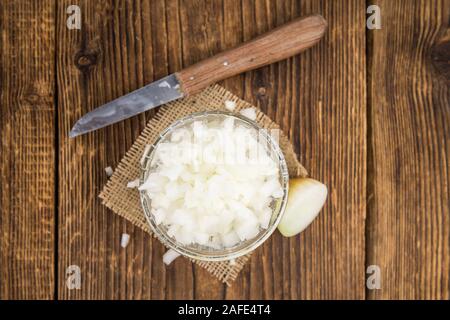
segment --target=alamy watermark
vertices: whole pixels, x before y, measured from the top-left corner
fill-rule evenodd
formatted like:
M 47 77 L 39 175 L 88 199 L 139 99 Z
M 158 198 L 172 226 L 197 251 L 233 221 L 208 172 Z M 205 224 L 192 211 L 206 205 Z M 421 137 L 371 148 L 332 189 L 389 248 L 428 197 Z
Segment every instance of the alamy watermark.
M 69 16 L 66 21 L 66 25 L 69 30 L 81 30 L 81 10 L 79 6 L 77 5 L 71 5 L 67 7 L 66 12 Z
M 381 289 L 381 270 L 379 266 L 377 265 L 369 265 L 366 270 L 366 273 L 368 276 L 366 280 L 366 285 L 367 289 L 372 290 Z
M 369 30 L 380 29 L 381 29 L 381 10 L 379 6 L 377 5 L 371 5 L 367 7 L 367 9 L 366 13 L 371 15 L 367 18 L 366 25 Z
M 81 289 L 81 270 L 79 266 L 75 265 L 71 265 L 67 267 L 66 272 L 66 277 L 67 277 L 66 281 L 66 285 L 69 290 L 77 289 Z

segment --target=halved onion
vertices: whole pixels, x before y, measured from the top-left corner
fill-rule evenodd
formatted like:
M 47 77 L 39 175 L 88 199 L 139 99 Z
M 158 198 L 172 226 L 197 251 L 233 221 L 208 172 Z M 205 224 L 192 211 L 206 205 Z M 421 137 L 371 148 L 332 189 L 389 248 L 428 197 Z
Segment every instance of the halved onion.
M 288 237 L 294 236 L 301 232 L 308 227 L 311 222 L 315 219 L 325 203 L 327 196 L 327 187 L 323 184 L 313 179 L 307 178 L 298 178 L 290 180 L 287 206 L 284 214 L 278 226 L 278 229 L 283 236 Z

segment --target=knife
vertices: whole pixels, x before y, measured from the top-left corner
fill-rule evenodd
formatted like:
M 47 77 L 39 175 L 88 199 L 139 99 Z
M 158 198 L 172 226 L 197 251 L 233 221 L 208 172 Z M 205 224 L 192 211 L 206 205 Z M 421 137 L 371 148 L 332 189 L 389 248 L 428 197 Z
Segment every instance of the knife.
M 321 15 L 312 15 L 303 18 L 299 18 L 239 46 L 223 52 L 145 86 L 93 110 L 85 115 L 77 121 L 68 136 L 72 138 L 93 131 L 128 118 L 174 100 L 193 95 L 201 91 L 210 85 L 227 78 L 251 70 L 288 58 L 301 52 L 316 44 L 323 36 L 327 27 L 327 23 Z

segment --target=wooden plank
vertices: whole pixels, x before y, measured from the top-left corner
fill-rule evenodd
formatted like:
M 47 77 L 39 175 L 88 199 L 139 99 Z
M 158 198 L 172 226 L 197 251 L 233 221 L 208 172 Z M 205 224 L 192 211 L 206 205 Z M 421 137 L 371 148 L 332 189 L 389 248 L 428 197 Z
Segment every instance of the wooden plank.
M 188 66 L 222 51 L 223 47 L 222 42 L 223 38 L 227 33 L 224 29 L 223 23 L 224 19 L 223 14 L 223 1 L 185 0 L 180 2 L 179 11 L 180 25 L 182 29 L 181 37 L 182 41 L 182 50 L 183 66 Z M 193 266 L 194 285 L 193 296 L 196 299 L 223 299 L 224 295 L 225 285 L 218 281 L 202 268 L 198 266 Z M 187 290 L 182 285 L 178 290 Z
M 0 299 L 53 299 L 55 290 L 54 268 L 55 242 L 54 234 L 55 212 L 55 152 L 54 125 L 55 121 L 54 86 L 55 31 L 54 26 L 55 11 L 53 0 L 39 1 L 0 1 L 0 28 L 2 35 L 0 42 L 0 136 L 2 141 L 0 149 L 0 171 L 1 175 L 0 196 Z
M 341 4 L 331 1 L 284 2 L 270 1 L 107 1 L 92 2 L 78 1 L 83 13 L 83 28 L 82 32 L 66 30 L 64 19 L 58 21 L 58 65 L 60 149 L 59 276 L 59 298 L 65 298 L 318 298 L 364 298 L 365 142 L 365 30 L 356 27 L 364 23 L 364 2 L 354 0 L 345 11 Z M 74 140 L 67 140 L 67 134 L 74 121 L 84 113 L 105 102 L 144 84 L 250 38 L 296 17 L 310 13 L 321 13 L 330 20 L 330 30 L 322 44 L 303 55 L 223 82 L 229 89 L 259 106 L 278 122 L 294 141 L 304 163 L 314 177 L 327 183 L 331 191 L 330 200 L 320 218 L 300 237 L 284 240 L 278 233 L 259 250 L 231 288 L 226 288 L 207 273 L 180 258 L 167 270 L 160 263 L 163 247 L 159 243 L 105 210 L 95 197 L 106 180 L 103 169 L 110 164 L 114 167 L 135 139 L 148 117 L 141 116 Z M 69 291 L 65 286 L 65 267 L 77 263 L 82 269 L 82 289 Z M 119 247 L 120 235 L 124 230 L 133 236 L 126 250 Z M 69 1 L 58 2 L 58 15 L 63 17 Z
M 181 63 L 181 44 L 177 35 L 180 31 L 176 12 L 169 12 L 164 1 L 62 1 L 58 2 L 58 15 L 64 18 L 67 5 L 79 4 L 83 17 L 82 31 L 67 30 L 64 19 L 58 20 L 58 38 L 59 44 L 58 67 L 60 147 L 59 248 L 59 287 L 58 297 L 62 299 L 138 299 L 191 298 L 193 294 L 193 275 L 191 263 L 182 258 L 166 269 L 162 263 L 162 255 L 166 250 L 157 240 L 113 214 L 102 206 L 97 196 L 107 179 L 103 168 L 110 166 L 115 167 L 144 127 L 146 122 L 154 112 L 148 113 L 74 140 L 69 140 L 67 136 L 72 125 L 81 115 L 106 102 L 142 86 L 179 68 Z M 82 271 L 82 285 L 80 290 L 68 290 L 65 283 L 67 266 L 77 264 Z M 123 231 L 131 235 L 130 243 L 125 249 L 120 247 L 120 239 Z M 170 8 L 177 3 L 169 3 Z
M 439 38 L 449 32 L 450 1 L 383 1 L 375 2 L 380 6 L 382 14 L 382 29 L 371 31 L 370 101 L 372 134 L 370 160 L 373 172 L 370 188 L 373 197 L 369 204 L 367 263 L 377 265 L 381 268 L 381 290 L 369 290 L 368 298 L 395 299 L 450 299 L 450 230 L 449 205 L 450 99 L 448 82 L 433 66 L 430 54 L 435 44 L 439 44 Z
M 137 47 L 131 51 L 134 56 L 139 54 L 138 47 L 133 38 L 128 39 L 125 30 L 129 26 L 125 4 L 119 8 L 112 7 L 112 2 L 101 1 L 95 2 L 83 1 L 59 1 L 57 10 L 58 16 L 58 88 L 60 156 L 59 168 L 59 217 L 58 298 L 95 299 L 115 298 L 120 299 L 135 295 L 139 297 L 146 296 L 142 292 L 149 280 L 151 257 L 143 252 L 143 243 L 151 240 L 123 220 L 115 217 L 104 209 L 96 196 L 107 179 L 103 168 L 116 165 L 144 124 L 145 118 L 141 116 L 118 125 L 75 140 L 69 140 L 67 135 L 75 120 L 89 110 L 142 84 L 144 78 L 149 76 L 148 68 L 136 63 L 132 67 L 125 62 L 130 58 L 130 46 Z M 66 9 L 71 4 L 80 5 L 83 23 L 81 31 L 66 29 Z M 69 290 L 66 286 L 66 268 L 70 265 L 78 265 L 81 270 L 81 290 Z M 120 239 L 123 232 L 130 234 L 131 240 L 125 251 L 120 248 Z M 137 265 L 140 273 L 132 274 Z M 118 19 L 122 23 L 114 24 Z M 135 68 L 139 70 L 136 76 Z
M 329 199 L 318 219 L 301 235 L 290 239 L 284 239 L 277 233 L 260 249 L 255 252 L 249 267 L 231 288 L 227 288 L 227 298 L 300 299 L 354 299 L 363 299 L 365 295 L 364 280 L 364 238 L 366 162 L 365 30 L 361 27 L 365 22 L 365 1 L 346 1 L 345 5 L 338 1 L 243 1 L 243 18 L 244 38 L 248 39 L 298 16 L 320 12 L 327 20 L 330 26 L 324 40 L 317 46 L 298 56 L 283 62 L 246 74 L 244 98 L 260 107 L 276 121 L 289 135 L 300 155 L 300 159 L 313 177 L 325 183 L 329 189 Z
M 65 28 L 65 10 L 71 2 L 58 2 L 58 74 L 60 114 L 58 119 L 60 160 L 59 203 L 59 298 L 364 298 L 364 290 L 365 132 L 365 62 L 363 1 L 353 1 L 344 6 L 337 2 L 259 1 L 100 1 L 94 3 L 80 0 L 84 20 L 83 31 L 70 31 Z M 226 87 L 262 108 L 288 132 L 312 176 L 326 182 L 332 191 L 330 200 L 320 218 L 302 236 L 287 240 L 277 234 L 258 250 L 232 288 L 226 288 L 201 269 L 180 258 L 167 270 L 160 262 L 164 247 L 141 231 L 102 208 L 96 196 L 105 181 L 104 167 L 117 164 L 152 114 L 143 115 L 76 141 L 67 141 L 68 129 L 78 116 L 100 104 L 167 74 L 270 29 L 297 16 L 320 12 L 331 22 L 325 43 L 300 56 L 223 82 Z M 379 265 L 382 271 L 382 290 L 368 292 L 369 298 L 449 298 L 449 256 L 448 145 L 449 101 L 447 72 L 446 65 L 438 61 L 448 41 L 449 0 L 413 3 L 381 1 L 383 29 L 370 33 L 370 120 L 369 187 L 367 263 Z M 1 164 L 0 267 L 1 273 L 0 298 L 52 298 L 54 293 L 54 167 L 55 163 L 54 34 L 55 7 L 53 1 L 40 2 L 23 1 L 0 4 L 1 54 Z M 81 265 L 82 289 L 67 290 L 65 270 L 71 264 Z M 132 241 L 126 249 L 119 247 L 121 232 L 130 233 Z

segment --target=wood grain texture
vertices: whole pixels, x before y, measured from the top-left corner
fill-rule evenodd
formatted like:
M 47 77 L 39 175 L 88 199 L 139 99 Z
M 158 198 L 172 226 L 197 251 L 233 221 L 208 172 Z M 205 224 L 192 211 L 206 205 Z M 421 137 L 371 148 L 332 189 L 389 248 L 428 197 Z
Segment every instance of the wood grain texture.
M 143 128 L 145 123 L 154 112 L 150 112 L 75 140 L 69 140 L 67 135 L 71 126 L 84 113 L 108 101 L 140 87 L 171 72 L 179 66 L 181 54 L 177 34 L 178 24 L 175 16 L 166 25 L 166 6 L 164 1 L 59 1 L 58 6 L 58 29 L 59 49 L 58 58 L 59 126 L 60 149 L 59 176 L 59 276 L 58 297 L 62 299 L 140 299 L 189 298 L 193 296 L 193 278 L 192 265 L 182 258 L 168 269 L 163 267 L 161 257 L 165 250 L 159 242 L 104 208 L 97 197 L 107 178 L 104 171 L 107 166 L 115 167 Z M 79 4 L 83 14 L 82 31 L 72 31 L 65 28 L 65 8 L 70 4 Z M 65 269 L 72 264 L 80 265 L 82 275 L 82 285 L 80 290 L 67 290 L 65 283 Z M 120 247 L 121 233 L 129 233 L 132 239 L 126 249 Z
M 22 1 L 0 1 L 0 136 L 2 141 L 0 149 L 0 171 L 1 175 L 0 196 L 0 299 L 52 299 L 54 295 L 54 267 L 55 165 L 55 145 L 54 125 L 55 121 L 54 86 L 54 58 L 55 42 L 54 1 Z
M 317 44 L 323 36 L 327 28 L 327 24 L 323 17 L 317 14 L 295 19 L 284 24 L 234 48 L 223 51 L 213 56 L 203 60 L 176 73 L 176 76 L 179 80 L 183 92 L 188 96 L 190 96 L 200 92 L 207 87 L 220 81 L 242 73 L 248 71 L 252 70 L 289 58 L 300 53 Z
M 448 81 L 433 67 L 432 54 L 435 45 L 440 45 L 439 39 L 448 33 L 450 14 L 450 1 L 376 1 L 382 11 L 382 29 L 371 31 L 370 95 L 371 117 L 371 165 L 373 172 L 369 207 L 367 245 L 367 264 L 380 265 L 382 277 L 381 290 L 369 291 L 369 299 L 450 299 L 450 224 L 449 209 L 450 99 Z
M 223 22 L 225 19 L 222 1 L 197 1 L 181 0 L 179 4 L 180 33 L 183 63 L 183 67 L 189 66 L 201 60 L 209 57 L 222 51 L 231 48 L 222 43 L 224 37 L 228 34 L 224 29 Z M 207 298 L 214 299 L 223 299 L 225 292 L 225 285 L 216 280 L 201 268 L 197 266 L 194 266 L 193 274 L 194 278 L 193 297 L 197 299 Z
M 249 273 L 243 275 L 240 289 L 237 285 L 226 291 L 229 297 L 242 297 L 232 291 L 246 292 L 244 296 L 252 298 L 297 299 L 326 298 L 331 299 L 348 298 L 364 299 L 364 234 L 366 173 L 365 169 L 366 159 L 365 30 L 359 27 L 365 22 L 365 5 L 364 1 L 321 1 L 243 1 L 242 8 L 244 39 L 248 39 L 299 16 L 316 13 L 323 15 L 329 26 L 324 38 L 318 45 L 296 57 L 247 74 L 245 79 L 244 98 L 260 107 L 286 131 L 300 153 L 300 159 L 313 178 L 323 181 L 330 190 L 329 199 L 317 220 L 302 235 L 289 239 L 282 238 L 277 232 L 252 258 Z
M 0 1 L 0 174 L 0 299 L 300 299 L 450 299 L 449 137 L 450 103 L 448 70 L 450 0 L 414 1 L 373 1 L 381 7 L 382 30 L 365 30 L 366 8 L 372 1 L 357 0 L 95 0 Z M 325 37 L 317 46 L 295 57 L 222 81 L 225 87 L 260 108 L 280 125 L 294 143 L 301 161 L 313 178 L 323 181 L 329 187 L 329 199 L 317 220 L 299 236 L 287 239 L 276 233 L 255 253 L 232 287 L 226 287 L 202 269 L 180 258 L 167 268 L 162 264 L 163 246 L 141 230 L 105 209 L 97 196 L 107 179 L 104 169 L 108 166 L 115 167 L 155 112 L 147 113 L 73 140 L 68 140 L 68 132 L 75 121 L 85 113 L 100 105 L 168 74 L 179 71 L 213 55 L 236 46 L 298 17 L 317 13 L 323 15 L 329 24 Z M 382 281 L 380 290 L 366 290 L 366 266 L 380 265 Z M 66 285 L 66 267 L 77 264 L 81 269 L 82 284 L 80 290 L 69 290 Z M 81 6 L 82 30 L 68 30 L 66 7 L 75 4 Z M 125 249 L 120 246 L 121 233 L 130 233 L 130 243 Z
M 431 52 L 431 56 L 432 62 L 436 69 L 438 73 L 444 77 L 448 84 L 450 84 L 450 65 L 449 61 L 450 51 L 450 27 L 447 27 L 445 31 L 441 32 L 440 37 L 433 45 Z
M 364 298 L 365 142 L 365 63 L 364 30 L 356 27 L 364 22 L 364 1 L 351 1 L 345 12 L 340 4 L 332 1 L 216 1 L 196 0 L 164 1 L 78 1 L 83 13 L 83 31 L 68 31 L 62 18 L 58 22 L 58 62 L 59 148 L 61 154 L 59 164 L 59 298 L 160 298 L 238 298 Z M 184 259 L 179 259 L 167 269 L 162 266 L 161 259 L 164 250 L 161 244 L 104 209 L 96 197 L 105 180 L 104 167 L 116 165 L 143 127 L 146 115 L 140 116 L 74 140 L 67 140 L 67 132 L 78 117 L 99 105 L 169 73 L 174 72 L 298 17 L 317 12 L 333 19 L 323 45 L 294 58 L 224 81 L 224 86 L 260 107 L 281 125 L 295 143 L 304 163 L 314 177 L 327 183 L 331 191 L 330 200 L 320 218 L 300 237 L 284 240 L 278 233 L 259 250 L 231 288 L 226 288 L 200 268 L 193 266 Z M 69 291 L 65 285 L 65 269 L 72 264 L 80 265 L 82 272 L 82 289 Z M 131 234 L 131 242 L 125 250 L 119 246 L 120 234 L 125 231 Z M 68 1 L 58 2 L 58 17 L 63 17 Z

